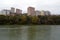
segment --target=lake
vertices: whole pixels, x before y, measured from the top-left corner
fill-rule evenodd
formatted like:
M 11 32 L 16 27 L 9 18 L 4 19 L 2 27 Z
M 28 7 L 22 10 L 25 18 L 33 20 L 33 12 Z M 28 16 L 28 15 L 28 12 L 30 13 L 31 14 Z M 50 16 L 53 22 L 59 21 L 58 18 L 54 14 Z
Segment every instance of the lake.
M 29 25 L 31 26 L 25 25 L 1 25 L 0 28 L 0 40 L 60 40 L 60 25 Z

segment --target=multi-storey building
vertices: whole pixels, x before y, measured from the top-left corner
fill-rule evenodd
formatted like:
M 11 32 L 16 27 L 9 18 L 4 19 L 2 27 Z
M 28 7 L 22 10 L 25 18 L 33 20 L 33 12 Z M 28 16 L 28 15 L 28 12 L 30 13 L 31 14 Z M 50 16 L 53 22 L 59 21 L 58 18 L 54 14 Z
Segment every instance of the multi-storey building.
M 15 16 L 16 15 L 15 12 L 15 8 L 13 7 L 11 7 L 10 14 L 11 16 Z
M 35 16 L 36 15 L 35 10 L 35 8 L 33 7 L 28 7 L 27 11 L 28 15 L 27 13 L 28 17 L 30 15 L 31 16 Z
M 22 10 L 18 9 L 16 9 L 16 14 L 22 14 Z
M 50 11 L 45 11 L 45 12 L 47 16 L 51 15 Z
M 41 15 L 41 11 L 37 11 L 39 10 L 35 11 L 36 12 L 36 16 Z
M 11 13 L 15 13 L 15 8 L 11 7 Z
M 41 16 L 49 16 L 51 14 L 49 13 L 51 12 L 42 10 L 41 12 Z
M 45 12 L 46 11 L 42 10 L 40 15 L 43 16 L 45 16 Z

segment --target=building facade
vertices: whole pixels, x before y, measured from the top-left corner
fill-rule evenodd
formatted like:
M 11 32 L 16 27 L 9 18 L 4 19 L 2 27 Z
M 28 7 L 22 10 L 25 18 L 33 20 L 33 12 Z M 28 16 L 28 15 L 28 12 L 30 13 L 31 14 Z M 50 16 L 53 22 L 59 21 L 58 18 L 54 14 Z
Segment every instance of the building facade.
M 22 10 L 18 9 L 16 9 L 16 14 L 22 14 Z
M 45 16 L 45 12 L 46 11 L 42 10 L 40 15 L 43 16 Z
M 11 7 L 11 13 L 15 13 L 15 8 Z
M 42 10 L 41 12 L 41 16 L 49 16 L 51 14 L 50 11 L 46 11 Z
M 41 11 L 36 10 L 35 13 L 36 11 L 36 16 L 41 15 Z
M 28 7 L 27 12 L 28 14 L 26 15 L 31 16 L 35 16 L 36 15 L 35 10 L 35 8 L 33 7 Z
M 51 15 L 50 11 L 45 11 L 45 12 L 47 16 Z

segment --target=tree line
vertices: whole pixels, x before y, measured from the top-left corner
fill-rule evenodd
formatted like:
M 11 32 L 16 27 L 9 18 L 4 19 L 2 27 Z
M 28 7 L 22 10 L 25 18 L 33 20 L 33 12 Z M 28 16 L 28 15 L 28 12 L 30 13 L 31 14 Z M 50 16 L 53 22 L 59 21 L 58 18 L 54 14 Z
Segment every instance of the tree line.
M 0 25 L 16 25 L 14 24 L 21 25 L 59 25 L 60 23 L 60 16 L 58 15 L 59 16 L 54 15 L 48 16 L 39 16 L 41 15 L 36 16 L 32 16 L 22 15 L 17 15 L 13 16 L 9 15 L 11 16 L 5 15 L 7 16 L 3 15 L 0 15 Z

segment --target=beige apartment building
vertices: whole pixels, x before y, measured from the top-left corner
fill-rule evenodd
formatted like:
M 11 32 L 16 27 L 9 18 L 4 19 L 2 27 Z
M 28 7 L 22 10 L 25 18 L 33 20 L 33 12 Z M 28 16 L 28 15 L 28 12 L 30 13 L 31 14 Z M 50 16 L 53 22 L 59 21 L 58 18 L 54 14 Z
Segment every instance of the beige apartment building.
M 28 7 L 27 12 L 28 14 L 26 15 L 31 16 L 35 16 L 36 15 L 35 10 L 35 8 L 33 7 Z
M 18 9 L 16 9 L 16 14 L 22 14 L 22 10 Z

